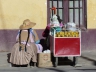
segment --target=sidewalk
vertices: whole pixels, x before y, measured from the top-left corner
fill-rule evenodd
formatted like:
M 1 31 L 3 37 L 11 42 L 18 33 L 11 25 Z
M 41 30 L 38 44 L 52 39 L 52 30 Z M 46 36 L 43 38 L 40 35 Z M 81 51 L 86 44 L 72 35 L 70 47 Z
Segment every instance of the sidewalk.
M 7 54 L 10 52 L 0 52 L 0 67 L 9 67 L 10 64 L 9 64 L 7 60 L 8 60 Z
M 82 66 L 96 66 L 96 51 L 95 53 L 96 50 L 93 50 L 89 51 L 84 51 L 82 52 L 80 57 L 78 57 L 78 64 L 82 64 Z M 8 63 L 8 55 L 6 55 L 10 53 L 8 52 L 0 52 L 0 67 L 10 67 L 10 63 Z M 73 60 L 72 59 L 74 58 L 70 57 L 72 58 L 69 57 L 69 59 Z M 66 66 L 68 65 L 63 65 Z
M 80 57 L 80 58 L 78 58 L 78 63 L 80 63 L 81 62 L 81 64 L 86 66 L 86 65 L 89 65 L 89 66 L 96 66 L 96 50 L 90 50 L 90 51 L 83 51 Z M 79 61 L 81 61 L 79 62 Z M 81 59 L 81 60 L 80 60 Z

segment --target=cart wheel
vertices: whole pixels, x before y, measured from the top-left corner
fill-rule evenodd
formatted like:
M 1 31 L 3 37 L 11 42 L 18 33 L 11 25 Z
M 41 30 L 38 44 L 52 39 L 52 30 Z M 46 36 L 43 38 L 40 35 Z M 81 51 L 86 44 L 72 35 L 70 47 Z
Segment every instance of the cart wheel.
M 58 63 L 58 57 L 54 57 L 53 53 L 51 53 L 51 60 L 52 62 L 54 67 L 57 67 Z
M 73 57 L 73 65 L 74 67 L 77 63 L 77 57 Z
M 54 67 L 57 67 L 58 65 L 58 57 L 55 57 Z

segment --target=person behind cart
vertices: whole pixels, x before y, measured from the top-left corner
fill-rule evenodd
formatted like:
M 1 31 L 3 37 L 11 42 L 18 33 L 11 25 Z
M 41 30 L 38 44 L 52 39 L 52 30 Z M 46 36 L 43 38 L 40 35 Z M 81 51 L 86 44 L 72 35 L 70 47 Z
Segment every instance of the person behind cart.
M 42 32 L 42 36 L 46 38 L 45 41 L 45 42 L 47 46 L 48 47 L 44 50 L 49 49 L 50 45 L 49 37 L 50 29 L 53 28 L 58 32 L 59 32 L 63 29 L 61 28 L 65 25 L 62 23 L 62 18 L 61 20 L 59 15 L 56 15 L 56 8 L 54 6 L 52 9 L 54 12 L 54 14 L 50 20 L 52 20 L 50 22 L 46 27 L 43 33 Z
M 62 25 L 62 20 L 61 20 L 59 15 L 56 15 L 56 8 L 54 7 L 51 9 L 54 10 L 54 13 L 51 19 L 50 27 L 56 30 L 56 32 L 60 32 L 62 29 L 63 23 Z
M 40 41 L 37 34 L 35 30 L 31 28 L 33 27 L 37 24 L 32 22 L 28 19 L 26 19 L 25 21 L 24 19 L 22 26 L 21 24 L 20 29 L 16 38 L 16 43 L 13 47 L 11 53 L 10 60 L 10 64 L 11 62 L 13 66 L 14 64 L 17 65 L 27 65 L 31 62 L 29 61 L 32 61 L 36 67 L 37 59 L 37 53 L 38 53 L 42 52 L 43 48 L 42 45 L 39 44 Z

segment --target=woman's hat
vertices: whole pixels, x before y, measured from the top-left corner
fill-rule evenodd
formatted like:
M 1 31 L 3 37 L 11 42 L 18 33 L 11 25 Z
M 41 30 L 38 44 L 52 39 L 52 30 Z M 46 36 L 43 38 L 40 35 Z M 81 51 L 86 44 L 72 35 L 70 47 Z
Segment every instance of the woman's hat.
M 23 24 L 18 28 L 23 29 L 29 29 L 35 26 L 37 24 L 32 22 L 28 19 L 27 19 L 23 21 Z

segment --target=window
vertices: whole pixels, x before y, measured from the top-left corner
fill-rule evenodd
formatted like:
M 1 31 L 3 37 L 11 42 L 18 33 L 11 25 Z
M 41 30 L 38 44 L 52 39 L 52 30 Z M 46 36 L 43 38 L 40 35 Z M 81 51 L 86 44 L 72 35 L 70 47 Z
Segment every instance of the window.
M 59 15 L 61 20 L 62 19 L 63 21 L 64 17 L 63 14 L 64 14 L 63 0 L 47 0 L 48 2 L 47 2 L 48 4 L 47 5 L 48 5 L 48 9 L 47 9 L 48 13 L 47 14 L 48 14 L 48 20 L 47 21 L 48 21 L 48 24 L 50 22 L 50 19 L 52 17 L 53 14 L 53 11 L 51 9 L 53 6 L 56 7 L 56 13 L 57 13 L 57 15 Z M 64 22 L 64 21 L 63 22 Z
M 57 10 L 57 15 L 61 16 L 60 17 L 63 21 L 63 23 L 72 22 L 76 23 L 78 27 L 82 29 L 83 30 L 85 30 L 87 27 L 87 21 L 86 17 L 87 19 L 86 10 L 87 12 L 86 8 L 86 4 L 87 2 L 86 1 L 88 0 L 47 0 L 48 2 L 47 1 L 48 5 L 47 3 L 48 7 L 48 10 L 47 8 L 48 14 L 48 24 L 50 22 L 50 18 L 53 14 L 53 11 L 49 10 L 54 6 L 55 6 Z

